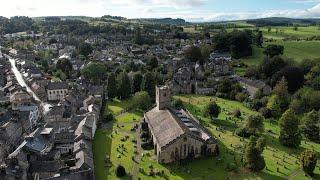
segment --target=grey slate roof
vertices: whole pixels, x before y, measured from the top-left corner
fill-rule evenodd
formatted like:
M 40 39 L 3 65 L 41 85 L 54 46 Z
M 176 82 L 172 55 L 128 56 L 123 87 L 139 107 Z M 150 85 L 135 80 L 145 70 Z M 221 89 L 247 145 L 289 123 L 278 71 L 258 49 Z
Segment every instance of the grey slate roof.
M 175 119 L 175 118 L 168 109 L 164 110 L 160 110 L 156 107 L 145 113 L 146 120 L 149 124 L 151 127 L 156 140 L 160 147 L 164 147 L 165 146 L 185 133 L 185 132 L 182 126 Z
M 48 85 L 47 89 L 50 90 L 64 89 L 68 89 L 68 83 L 66 82 L 49 82 Z

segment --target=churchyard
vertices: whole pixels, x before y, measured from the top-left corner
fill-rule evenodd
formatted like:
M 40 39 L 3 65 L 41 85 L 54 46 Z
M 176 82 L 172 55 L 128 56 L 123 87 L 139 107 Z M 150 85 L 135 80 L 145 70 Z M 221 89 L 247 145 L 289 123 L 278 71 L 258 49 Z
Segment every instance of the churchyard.
M 235 129 L 243 125 L 247 117 L 252 114 L 257 113 L 247 108 L 241 103 L 214 97 L 191 95 L 174 96 L 174 99 L 181 99 L 186 107 L 218 140 L 221 156 L 199 159 L 181 166 L 176 164 L 164 165 L 157 163 L 153 150 L 144 150 L 138 146 L 139 142 L 139 132 L 134 131 L 135 124 L 139 123 L 143 115 L 141 111 L 126 112 L 124 102 L 119 101 L 111 102 L 107 105 L 108 110 L 115 115 L 115 120 L 104 125 L 104 127 L 98 130 L 95 137 L 94 148 L 95 173 L 97 179 L 117 179 L 115 172 L 115 168 L 120 164 L 125 167 L 127 174 L 126 178 L 128 179 L 132 176 L 137 179 L 213 179 L 225 179 L 229 177 L 231 179 L 284 179 L 286 178 L 299 180 L 302 179 L 308 179 L 300 169 L 299 158 L 299 153 L 306 148 L 313 149 L 318 153 L 320 152 L 320 145 L 318 144 L 303 140 L 300 148 L 296 149 L 287 148 L 281 145 L 278 140 L 279 133 L 279 129 L 276 121 L 272 121 L 266 120 L 264 124 L 265 130 L 263 134 L 267 141 L 267 145 L 263 153 L 266 163 L 266 168 L 262 171 L 258 173 L 253 173 L 242 167 L 242 159 L 244 150 L 248 140 L 235 135 Z M 203 116 L 202 112 L 204 108 L 211 101 L 216 101 L 221 108 L 221 112 L 218 118 L 213 121 Z M 241 113 L 241 117 L 236 119 L 233 115 L 233 112 L 238 109 Z M 316 177 L 320 177 L 320 166 L 319 162 L 315 170 Z M 110 158 L 110 163 L 106 163 L 105 158 L 107 154 Z

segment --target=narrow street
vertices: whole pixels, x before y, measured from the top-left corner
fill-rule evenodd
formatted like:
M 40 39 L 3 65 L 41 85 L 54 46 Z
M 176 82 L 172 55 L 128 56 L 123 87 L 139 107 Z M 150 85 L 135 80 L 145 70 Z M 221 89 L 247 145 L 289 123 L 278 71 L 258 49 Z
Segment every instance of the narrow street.
M 5 55 L 6 56 L 7 56 L 11 65 L 12 72 L 13 72 L 18 82 L 22 87 L 26 87 L 27 91 L 31 93 L 33 95 L 34 99 L 41 102 L 41 105 L 43 109 L 43 114 L 46 114 L 52 106 L 51 104 L 41 101 L 38 97 L 31 89 L 26 83 L 21 73 L 17 68 L 15 59 L 14 59 L 9 56 Z

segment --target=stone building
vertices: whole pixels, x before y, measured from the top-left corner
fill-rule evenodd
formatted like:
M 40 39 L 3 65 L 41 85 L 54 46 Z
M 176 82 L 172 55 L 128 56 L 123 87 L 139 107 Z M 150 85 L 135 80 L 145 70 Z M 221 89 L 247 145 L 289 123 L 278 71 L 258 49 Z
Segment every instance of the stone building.
M 50 82 L 48 85 L 47 89 L 47 93 L 48 101 L 58 101 L 63 100 L 68 93 L 68 86 L 67 82 Z
M 170 92 L 170 88 L 166 86 L 156 88 L 156 107 L 155 107 L 144 114 L 144 122 L 148 124 L 149 131 L 153 142 L 155 154 L 156 154 L 159 163 L 168 163 L 177 162 L 179 163 L 183 160 L 189 159 L 189 160 L 203 156 L 217 155 L 218 151 L 218 147 L 217 142 L 203 126 L 187 111 L 182 109 L 180 110 L 175 109 L 170 106 L 170 101 L 171 97 Z

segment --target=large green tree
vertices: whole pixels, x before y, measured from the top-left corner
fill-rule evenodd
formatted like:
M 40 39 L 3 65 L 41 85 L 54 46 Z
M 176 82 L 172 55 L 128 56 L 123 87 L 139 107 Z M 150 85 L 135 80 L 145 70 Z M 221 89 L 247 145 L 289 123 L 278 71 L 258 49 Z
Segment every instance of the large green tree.
M 133 76 L 133 78 L 132 87 L 133 85 L 132 89 L 134 93 L 139 92 L 141 90 L 141 86 L 143 79 L 143 77 L 141 73 L 139 71 L 137 74 L 136 72 Z
M 117 80 L 117 85 L 118 95 L 120 99 L 125 99 L 129 97 L 130 97 L 132 91 L 131 90 L 131 83 L 127 73 L 125 72 L 121 72 L 117 77 L 116 82 Z
M 104 64 L 97 62 L 90 62 L 81 70 L 81 74 L 85 77 L 89 79 L 91 82 L 95 83 L 99 83 L 105 78 L 107 71 L 107 70 Z
M 221 109 L 219 105 L 215 102 L 210 102 L 212 103 L 209 103 L 206 107 L 204 111 L 204 115 L 207 116 L 209 116 L 213 121 L 213 119 L 218 117 L 221 111 Z
M 92 53 L 93 49 L 93 48 L 90 44 L 83 42 L 84 43 L 80 43 L 78 47 L 78 50 L 79 54 L 84 55 L 82 56 L 88 57 L 88 55 Z
M 155 97 L 155 92 L 156 80 L 154 74 L 152 72 L 148 72 L 144 74 L 141 86 L 141 90 L 148 92 L 148 93 L 150 96 L 151 97 Z
M 184 55 L 186 59 L 190 60 L 192 62 L 203 62 L 203 59 L 200 48 L 196 46 L 193 46 L 193 45 L 185 49 Z
M 116 79 L 116 75 L 113 73 L 112 73 L 108 76 L 107 89 L 108 97 L 113 98 L 117 96 L 117 88 Z
M 151 103 L 151 99 L 149 95 L 146 91 L 139 91 L 141 92 L 136 92 L 132 99 L 133 104 L 132 102 L 134 108 L 139 108 L 143 110 L 147 110 L 150 107 Z
M 295 148 L 299 146 L 301 142 L 301 133 L 299 127 L 299 120 L 295 113 L 292 109 L 287 109 L 289 110 L 285 111 L 281 118 L 279 120 L 280 133 L 279 140 L 282 145 L 289 147 L 293 147 Z
M 317 162 L 317 156 L 315 152 L 311 150 L 306 150 L 302 152 L 300 156 L 300 160 L 303 171 L 307 174 L 311 176 L 313 176 L 313 172 L 316 166 Z
M 57 61 L 56 68 L 60 70 L 69 77 L 70 74 L 72 70 L 72 66 L 71 62 L 67 59 L 65 58 L 61 58 L 63 59 L 60 59 Z
M 251 135 L 248 145 L 247 145 L 245 150 L 244 157 L 245 167 L 253 171 L 260 171 L 264 169 L 266 164 L 265 163 L 264 156 L 263 158 L 262 153 L 266 144 L 264 139 L 262 138 L 257 139 L 256 137 L 252 136 Z
M 305 136 L 310 140 L 315 142 L 319 142 L 320 138 L 320 130 L 319 123 L 320 119 L 319 114 L 317 111 L 313 110 L 310 112 L 305 114 L 302 121 L 303 121 L 303 127 L 302 129 Z
M 272 58 L 272 57 L 280 55 L 282 55 L 284 51 L 284 46 L 280 45 L 271 44 L 267 46 L 264 52 L 264 54 Z
M 258 114 L 256 115 L 251 115 L 247 118 L 245 128 L 247 129 L 248 133 L 254 135 L 258 133 L 262 133 L 264 130 L 264 126 L 263 121 L 264 123 L 264 117 L 262 115 Z

